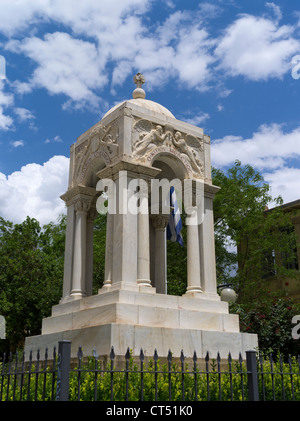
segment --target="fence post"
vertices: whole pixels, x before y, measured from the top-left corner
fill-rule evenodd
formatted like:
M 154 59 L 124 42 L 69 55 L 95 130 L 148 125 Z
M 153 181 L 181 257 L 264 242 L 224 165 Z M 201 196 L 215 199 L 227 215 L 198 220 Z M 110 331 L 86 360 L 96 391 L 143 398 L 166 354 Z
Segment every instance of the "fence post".
M 69 395 L 69 381 L 70 363 L 71 345 L 71 341 L 64 340 L 58 342 L 58 352 L 57 375 L 56 399 L 56 401 L 68 401 Z
M 246 351 L 246 359 L 248 378 L 248 384 L 249 400 L 252 401 L 259 401 L 259 397 L 258 376 L 257 365 L 256 356 L 256 352 L 253 350 L 249 351 Z

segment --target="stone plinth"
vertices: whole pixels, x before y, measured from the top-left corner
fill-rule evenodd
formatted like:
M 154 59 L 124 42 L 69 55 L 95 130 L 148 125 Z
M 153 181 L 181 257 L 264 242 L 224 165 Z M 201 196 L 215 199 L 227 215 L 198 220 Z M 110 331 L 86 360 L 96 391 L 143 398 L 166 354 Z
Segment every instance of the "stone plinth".
M 180 356 L 182 348 L 186 357 L 192 357 L 195 350 L 199 358 L 204 358 L 207 352 L 214 358 L 219 350 L 221 356 L 226 358 L 230 351 L 233 358 L 238 358 L 239 353 L 257 347 L 257 336 L 240 333 L 238 316 L 228 312 L 228 304 L 219 300 L 219 295 L 209 299 L 204 295 L 194 298 L 187 296 L 173 296 L 162 294 L 157 294 L 153 288 L 149 288 L 149 292 L 122 290 L 116 290 L 105 292 L 101 290 L 99 294 L 62 304 L 53 307 L 51 317 L 43 319 L 42 335 L 27 338 L 25 348 L 35 350 L 39 348 L 57 346 L 58 340 L 67 339 L 72 341 L 72 357 L 76 357 L 79 346 L 83 346 L 84 355 L 91 355 L 94 347 L 99 355 L 108 355 L 113 345 L 116 355 L 124 356 L 128 347 L 133 351 L 133 355 L 138 355 L 142 347 L 146 356 L 152 356 L 155 348 L 160 356 L 166 356 L 170 348 L 175 358 Z

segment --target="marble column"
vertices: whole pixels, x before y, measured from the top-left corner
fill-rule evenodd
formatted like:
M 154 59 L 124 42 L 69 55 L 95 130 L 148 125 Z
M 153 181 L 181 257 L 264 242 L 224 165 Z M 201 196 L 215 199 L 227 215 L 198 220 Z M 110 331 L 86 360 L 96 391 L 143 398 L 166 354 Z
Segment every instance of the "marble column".
M 77 215 L 77 210 L 83 207 L 78 203 L 81 201 L 85 201 L 86 213 L 90 205 L 94 201 L 96 193 L 94 188 L 79 186 L 67 189 L 69 190 L 60 197 L 66 203 L 67 209 L 67 225 L 66 230 L 64 270 L 63 289 L 62 300 L 61 298 L 60 303 L 67 302 L 70 298 L 71 293 L 74 289 L 73 284 L 74 267 L 76 267 L 75 260 L 75 241 L 77 245 L 81 242 L 76 235 L 76 229 L 77 225 L 81 226 L 82 224 L 79 220 L 79 214 Z M 92 247 L 89 242 L 88 246 L 84 245 L 87 251 Z M 73 300 L 78 295 L 72 295 Z M 86 273 L 83 278 L 86 279 Z M 87 228 L 89 231 L 89 223 Z M 78 252 L 77 254 L 76 260 L 78 257 Z M 89 239 L 87 239 L 88 243 Z
M 155 245 L 154 268 L 154 284 L 157 293 L 166 294 L 167 292 L 167 275 L 166 242 L 166 228 L 168 221 L 169 215 L 164 215 L 160 214 L 151 217 L 152 225 L 155 231 Z
M 72 203 L 67 203 L 67 211 L 66 234 L 65 244 L 64 263 L 64 271 L 63 286 L 62 301 L 68 298 L 70 295 L 72 287 L 72 278 L 73 256 L 74 237 L 75 229 L 75 221 L 76 217 L 75 212 L 75 205 Z
M 112 279 L 113 273 L 112 275 L 113 261 L 113 231 L 114 215 L 109 212 L 108 211 L 106 218 L 107 218 L 106 225 L 106 239 L 105 260 L 105 277 L 103 286 L 108 287 L 112 285 Z
M 92 295 L 93 281 L 93 264 L 94 232 L 94 221 L 97 215 L 97 211 L 94 204 L 89 210 L 87 214 L 86 233 L 86 268 L 85 291 L 87 296 Z
M 81 298 L 86 295 L 85 287 L 86 271 L 86 245 L 87 231 L 86 233 L 87 225 L 87 213 L 90 207 L 90 203 L 84 199 L 78 199 L 75 203 L 76 218 L 75 227 L 74 249 L 73 270 L 72 285 L 71 296 L 77 298 Z
M 187 289 L 186 294 L 202 293 L 201 270 L 201 264 L 205 264 L 205 262 L 201 262 L 199 244 L 200 246 L 199 231 L 199 227 L 197 215 L 197 211 L 196 210 L 191 213 L 187 215 L 186 219 L 187 231 Z
M 204 199 L 204 216 L 203 223 L 199 226 L 200 230 L 200 250 L 201 258 L 204 263 L 201 269 L 201 275 L 203 280 L 202 284 L 203 290 L 206 294 L 210 294 L 217 295 L 216 280 L 216 266 L 215 249 L 214 228 L 213 205 L 213 200 L 214 194 L 206 191 Z
M 137 282 L 139 286 L 151 286 L 150 275 L 150 244 L 149 221 L 148 198 L 148 186 L 145 180 L 139 179 L 139 196 L 140 200 L 138 217 L 138 237 L 137 260 Z
M 113 275 L 112 284 L 113 288 L 137 288 L 137 220 L 138 215 L 128 211 L 128 202 L 134 193 L 130 188 L 129 182 L 133 178 L 125 172 L 121 171 L 116 174 L 115 185 L 116 183 L 117 201 L 117 213 L 113 215 L 113 240 L 112 271 Z

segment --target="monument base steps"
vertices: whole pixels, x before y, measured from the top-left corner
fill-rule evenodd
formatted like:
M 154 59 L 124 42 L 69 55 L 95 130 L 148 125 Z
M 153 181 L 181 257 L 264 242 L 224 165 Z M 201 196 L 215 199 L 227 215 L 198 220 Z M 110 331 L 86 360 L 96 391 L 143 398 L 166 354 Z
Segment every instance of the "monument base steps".
M 72 341 L 71 352 L 71 358 L 76 357 L 80 345 L 85 356 L 92 354 L 94 348 L 98 355 L 109 355 L 112 345 L 117 356 L 124 357 L 128 347 L 132 352 L 132 356 L 138 356 L 142 348 L 145 356 L 151 357 L 156 349 L 159 356 L 164 357 L 171 351 L 174 357 L 179 357 L 182 349 L 186 358 L 191 358 L 196 350 L 197 358 L 205 358 L 207 350 L 211 358 L 215 358 L 219 351 L 221 358 L 227 358 L 230 351 L 232 358 L 238 358 L 240 351 L 245 357 L 245 351 L 257 348 L 257 335 L 239 332 L 239 320 L 237 315 L 229 314 L 227 302 L 221 302 L 218 294 L 207 296 L 203 293 L 196 298 L 187 294 L 181 297 L 162 294 L 151 293 L 156 289 L 149 287 L 149 292 L 144 292 L 128 290 L 110 290 L 106 288 L 101 289 L 98 295 L 68 300 L 52 308 L 52 315 L 48 318 L 43 319 L 41 335 L 26 338 L 25 347 L 25 352 L 50 349 L 57 345 L 59 340 L 68 340 Z

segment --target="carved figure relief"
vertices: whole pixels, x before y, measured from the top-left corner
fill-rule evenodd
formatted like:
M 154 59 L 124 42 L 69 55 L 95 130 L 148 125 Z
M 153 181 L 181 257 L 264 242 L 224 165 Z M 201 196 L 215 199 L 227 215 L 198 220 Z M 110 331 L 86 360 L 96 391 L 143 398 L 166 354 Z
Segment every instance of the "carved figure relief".
M 75 149 L 75 170 L 74 179 L 79 184 L 82 180 L 89 165 L 94 158 L 101 156 L 104 160 L 106 164 L 110 163 L 112 158 L 116 156 L 118 152 L 118 127 L 112 125 L 107 128 L 99 123 L 91 132 L 87 139 Z
M 154 126 L 149 120 L 141 119 L 136 122 L 133 128 L 133 151 L 132 156 L 135 160 L 139 160 L 143 162 L 151 162 L 156 154 L 162 152 L 170 152 L 178 156 L 184 162 L 186 166 L 195 176 L 202 177 L 204 173 L 203 158 L 203 141 L 189 134 L 183 134 L 179 131 L 175 131 L 173 127 L 169 125 L 165 125 L 165 127 L 158 125 Z

